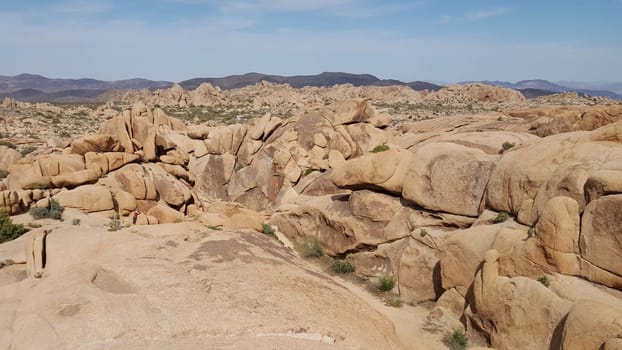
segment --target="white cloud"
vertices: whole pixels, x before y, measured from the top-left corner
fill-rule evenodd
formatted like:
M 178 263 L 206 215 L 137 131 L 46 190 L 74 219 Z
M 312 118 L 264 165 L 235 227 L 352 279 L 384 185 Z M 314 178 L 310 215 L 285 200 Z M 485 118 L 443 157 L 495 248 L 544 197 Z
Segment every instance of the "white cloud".
M 506 14 L 509 12 L 508 9 L 503 8 L 500 8 L 496 9 L 483 11 L 479 11 L 465 14 L 465 18 L 468 20 L 479 20 L 484 19 L 501 16 Z

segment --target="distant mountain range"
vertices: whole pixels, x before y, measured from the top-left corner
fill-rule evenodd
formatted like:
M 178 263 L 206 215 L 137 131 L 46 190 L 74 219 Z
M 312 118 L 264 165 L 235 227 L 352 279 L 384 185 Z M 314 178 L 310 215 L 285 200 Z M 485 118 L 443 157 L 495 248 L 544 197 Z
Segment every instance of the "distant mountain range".
M 622 99 L 622 83 L 618 83 L 598 85 L 578 82 L 571 83 L 572 86 L 561 85 L 546 80 L 538 79 L 532 80 L 525 80 L 514 83 L 501 81 L 478 81 L 476 82 L 492 85 L 515 89 L 520 91 L 527 90 L 532 93 L 537 93 L 537 91 L 558 93 L 559 92 L 576 92 L 586 94 L 592 96 L 598 96 L 609 97 L 615 99 Z M 471 83 L 474 81 L 468 81 L 466 82 L 461 82 L 461 84 Z M 605 85 L 612 89 L 604 89 Z
M 104 93 L 111 90 L 144 89 L 157 89 L 171 87 L 175 83 L 167 81 L 155 81 L 137 78 L 133 79 L 113 81 L 104 81 L 92 79 L 52 79 L 40 75 L 28 74 L 21 74 L 16 76 L 0 76 L 0 98 L 9 97 L 28 102 L 95 102 L 104 99 Z M 262 81 L 277 83 L 286 83 L 295 88 L 300 88 L 305 86 L 324 87 L 347 83 L 357 86 L 382 86 L 397 85 L 408 86 L 417 91 L 426 90 L 439 90 L 442 86 L 422 81 L 406 82 L 390 79 L 381 79 L 369 74 L 356 74 L 337 72 L 325 72 L 316 75 L 279 76 L 256 73 L 249 73 L 242 75 L 235 75 L 219 78 L 196 78 L 178 82 L 183 88 L 190 90 L 195 89 L 202 83 L 207 82 L 226 90 L 252 85 Z M 544 80 L 525 80 L 516 83 L 497 81 L 481 81 L 461 82 L 461 84 L 476 82 L 516 89 L 522 92 L 527 98 L 531 98 L 566 91 L 577 92 L 595 96 L 604 96 L 616 99 L 622 99 L 622 83 L 614 83 L 603 85 L 590 84 L 577 82 L 568 82 L 564 85 L 554 83 Z

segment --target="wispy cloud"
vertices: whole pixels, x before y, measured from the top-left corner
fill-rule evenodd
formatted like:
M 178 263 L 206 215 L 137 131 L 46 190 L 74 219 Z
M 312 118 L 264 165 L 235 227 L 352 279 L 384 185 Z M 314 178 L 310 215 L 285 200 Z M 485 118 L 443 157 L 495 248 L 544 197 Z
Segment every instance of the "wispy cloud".
M 473 21 L 476 20 L 480 20 L 495 17 L 501 16 L 506 14 L 510 11 L 509 10 L 505 8 L 499 8 L 497 9 L 489 10 L 473 12 L 471 13 L 467 13 L 464 17 L 465 19 Z
M 469 21 L 477 21 L 502 16 L 508 14 L 510 11 L 506 8 L 497 8 L 497 9 L 477 11 L 464 14 L 456 16 L 448 15 L 441 15 L 439 19 L 441 23 L 447 23 Z

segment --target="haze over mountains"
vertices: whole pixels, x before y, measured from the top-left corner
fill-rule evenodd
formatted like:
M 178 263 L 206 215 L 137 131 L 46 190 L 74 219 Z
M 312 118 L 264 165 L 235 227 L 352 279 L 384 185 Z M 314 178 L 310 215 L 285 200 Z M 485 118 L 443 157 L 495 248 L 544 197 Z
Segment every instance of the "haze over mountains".
M 0 98 L 11 97 L 22 101 L 35 102 L 90 102 L 99 101 L 104 93 L 111 90 L 149 89 L 168 88 L 176 83 L 168 81 L 156 81 L 138 78 L 113 81 L 105 81 L 87 78 L 81 79 L 56 79 L 33 74 L 22 74 L 15 76 L 0 76 Z M 404 85 L 418 91 L 425 90 L 439 90 L 441 86 L 427 82 L 419 81 L 407 82 L 391 79 L 380 79 L 370 74 L 355 74 L 339 72 L 326 72 L 316 75 L 307 75 L 285 76 L 256 73 L 249 73 L 241 75 L 234 75 L 218 78 L 195 78 L 178 82 L 184 89 L 191 90 L 206 82 L 225 90 L 233 89 L 256 84 L 261 81 L 266 81 L 276 83 L 284 83 L 296 88 L 307 86 L 325 87 L 340 84 L 351 84 L 355 86 L 375 86 Z M 577 92 L 595 96 L 603 96 L 615 99 L 622 99 L 622 83 L 597 84 L 593 83 L 571 82 L 554 83 L 546 80 L 537 79 L 535 80 L 525 80 L 514 83 L 501 81 L 476 81 L 460 82 L 460 84 L 478 82 L 515 89 L 520 91 L 528 98 L 561 92 Z

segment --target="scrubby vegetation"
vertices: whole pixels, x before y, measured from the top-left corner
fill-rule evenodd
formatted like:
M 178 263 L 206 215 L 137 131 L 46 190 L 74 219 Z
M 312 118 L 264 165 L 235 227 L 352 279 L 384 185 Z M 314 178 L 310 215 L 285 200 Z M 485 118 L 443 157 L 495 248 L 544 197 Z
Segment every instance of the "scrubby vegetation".
M 384 303 L 386 306 L 397 307 L 402 307 L 403 303 L 401 299 L 400 298 L 395 296 L 391 296 L 384 299 Z
M 499 212 L 496 217 L 491 221 L 495 224 L 496 224 L 504 222 L 509 219 L 510 216 L 508 212 L 502 211 L 503 212 Z
M 37 150 L 37 148 L 33 146 L 28 146 L 24 148 L 19 152 L 24 156 L 33 152 L 36 150 Z
M 514 147 L 515 145 L 516 144 L 512 143 L 505 141 L 502 145 L 502 149 L 501 151 L 502 153 Z
M 63 211 L 64 211 L 64 207 L 59 204 L 56 200 L 50 198 L 47 207 L 37 208 L 31 208 L 30 213 L 34 219 L 41 219 L 48 218 L 57 220 L 61 220 Z
M 376 286 L 377 289 L 384 292 L 389 291 L 393 289 L 395 285 L 395 282 L 392 276 L 384 276 L 380 277 Z
M 340 260 L 336 259 L 338 260 L 334 260 L 331 266 L 332 271 L 336 273 L 342 273 L 340 274 L 351 273 L 355 271 L 355 270 L 354 266 L 348 261 L 344 260 Z
M 118 213 L 115 212 L 110 218 L 110 221 L 108 225 L 109 227 L 108 231 L 112 231 L 111 232 L 120 230 L 122 227 L 122 226 Z
M 14 224 L 8 214 L 0 210 L 0 243 L 2 243 L 13 240 L 13 239 L 17 238 L 27 232 L 29 232 L 27 228 L 20 224 Z
M 324 254 L 323 250 L 320 244 L 317 240 L 314 239 L 307 242 L 306 252 L 304 253 L 305 257 L 309 257 L 318 258 L 323 256 Z
M 263 225 L 262 223 L 262 232 L 266 235 L 274 238 L 278 238 L 276 236 L 276 231 L 272 226 L 272 225 L 264 223 Z
M 541 284 L 548 288 L 550 286 L 550 282 L 547 276 L 543 276 L 538 279 L 538 280 Z
M 444 343 L 449 349 L 454 350 L 462 350 L 466 349 L 468 342 L 467 334 L 463 331 L 458 329 L 450 333 L 447 333 L 443 338 Z
M 9 172 L 5 170 L 0 170 L 0 179 L 2 179 L 6 178 L 9 174 Z
M 378 145 L 374 147 L 371 151 L 373 153 L 377 153 L 389 150 L 391 148 L 388 145 L 384 144 L 380 145 Z

